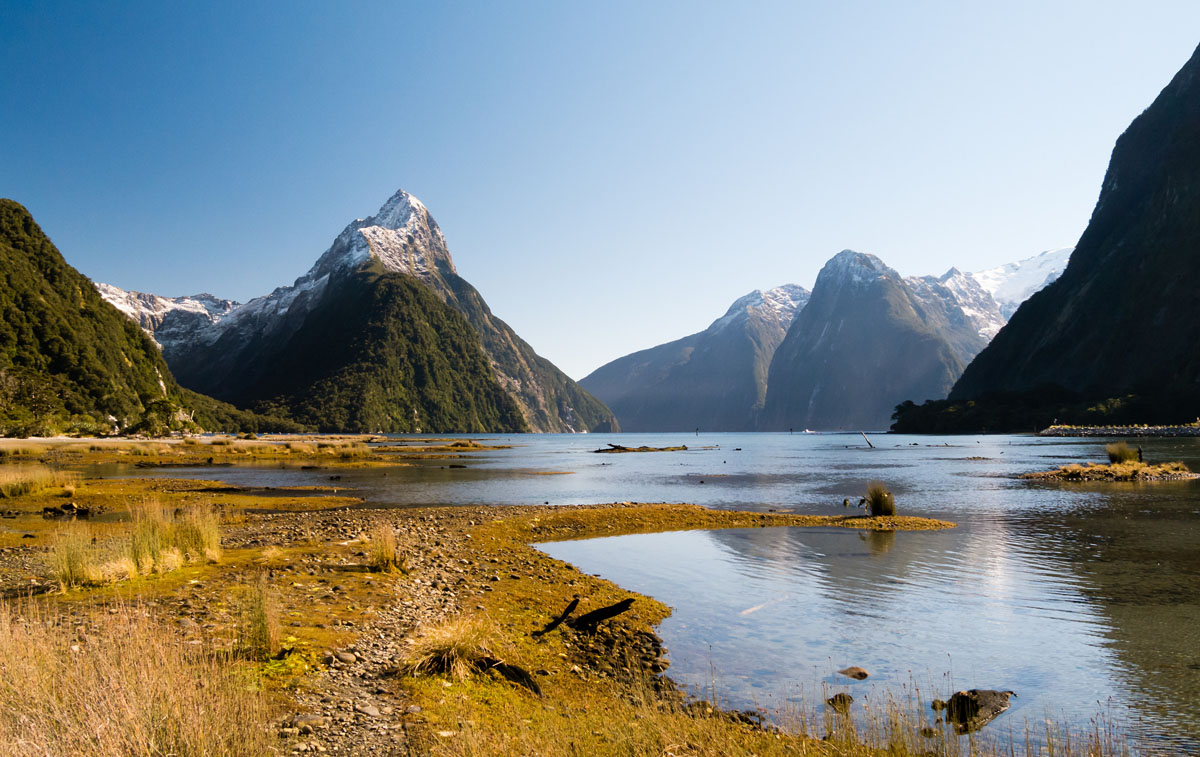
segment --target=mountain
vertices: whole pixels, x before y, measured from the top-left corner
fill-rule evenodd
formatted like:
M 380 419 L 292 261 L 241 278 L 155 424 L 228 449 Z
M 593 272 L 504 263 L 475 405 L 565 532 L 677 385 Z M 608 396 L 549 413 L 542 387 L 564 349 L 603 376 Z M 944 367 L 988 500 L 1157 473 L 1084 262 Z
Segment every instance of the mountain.
M 97 282 L 95 286 L 103 298 L 127 316 L 135 321 L 165 350 L 170 350 L 195 338 L 196 333 L 215 323 L 239 306 L 237 302 L 218 298 L 206 293 L 182 297 L 170 298 L 133 291 L 125 291 L 111 285 Z
M 946 301 L 963 282 L 955 270 L 944 277 L 906 280 L 873 255 L 846 250 L 830 259 L 819 273 L 810 298 L 791 325 L 770 366 L 767 395 L 760 422 L 762 430 L 809 428 L 818 430 L 886 428 L 894 405 L 907 397 L 937 398 L 945 396 L 969 357 L 984 346 L 983 321 L 969 316 Z
M 1066 247 L 1047 251 L 1020 261 L 973 273 L 967 274 L 989 293 L 999 306 L 1005 321 L 1010 318 L 1019 306 L 1033 294 L 1056 280 L 1065 268 L 1074 248 Z
M 416 431 L 581 431 L 614 429 L 617 422 L 609 410 L 541 356 L 492 313 L 478 292 L 458 275 L 441 230 L 420 200 L 400 189 L 373 216 L 350 223 L 304 277 L 234 308 L 205 324 L 194 318 L 186 338 L 161 340 L 164 356 L 183 384 L 240 406 L 284 413 L 325 430 Z M 152 320 L 138 307 L 133 315 L 143 325 Z M 150 326 L 157 338 L 168 321 L 165 317 L 159 326 Z
M 769 364 L 789 325 L 808 300 L 809 291 L 791 284 L 764 291 L 758 289 L 736 300 L 725 313 L 704 331 L 614 360 L 582 379 L 580 384 L 611 408 L 625 431 L 678 431 L 699 428 L 728 431 L 753 430 L 756 414 L 766 398 Z
M 159 433 L 173 429 L 270 430 L 300 430 L 297 424 L 250 414 L 179 387 L 155 345 L 139 327 L 102 298 L 89 279 L 70 266 L 22 204 L 0 198 L 0 434 L 22 436 L 64 433 L 103 434 L 125 429 Z
M 1095 210 L 1061 277 L 1018 308 L 1009 325 L 969 368 L 951 394 L 954 399 L 974 397 L 989 391 L 1015 391 L 1050 383 L 1094 399 L 1131 392 L 1161 391 L 1170 385 L 1200 397 L 1194 386 L 1200 377 L 1200 357 L 1194 346 L 1200 333 L 1200 300 L 1196 294 L 1200 273 L 1196 257 L 1200 233 L 1200 79 L 1200 48 L 1155 100 L 1116 142 Z
M 920 409 L 921 423 L 906 423 L 906 428 L 948 426 L 947 416 L 971 414 L 972 421 L 955 425 L 956 430 L 1028 428 L 1053 422 L 1175 422 L 1194 419 L 1200 411 L 1200 308 L 1200 267 L 1196 258 L 1200 243 L 1200 56 L 1200 47 L 1148 108 L 1136 118 L 1116 142 L 1093 214 L 1061 276 L 1019 306 L 1007 325 L 965 371 L 944 405 Z

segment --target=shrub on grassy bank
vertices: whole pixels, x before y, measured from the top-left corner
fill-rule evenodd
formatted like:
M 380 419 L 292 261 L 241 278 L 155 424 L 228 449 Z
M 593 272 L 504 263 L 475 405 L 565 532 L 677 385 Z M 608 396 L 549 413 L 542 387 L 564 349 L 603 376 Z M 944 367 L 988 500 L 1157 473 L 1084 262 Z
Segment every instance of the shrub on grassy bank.
M 257 755 L 270 753 L 269 735 L 264 726 L 271 714 L 262 695 L 246 685 L 237 668 L 203 648 L 185 644 L 176 632 L 128 607 L 117 608 L 116 614 L 98 614 L 82 638 L 76 635 L 75 624 L 54 623 L 32 608 L 0 605 L 0 755 Z
M 1114 464 L 1140 461 L 1140 455 L 1138 451 L 1132 448 L 1124 441 L 1107 444 L 1105 449 L 1110 463 Z
M 873 517 L 888 516 L 894 516 L 896 512 L 894 498 L 892 494 L 881 481 L 873 481 L 868 484 L 866 502 L 869 514 Z

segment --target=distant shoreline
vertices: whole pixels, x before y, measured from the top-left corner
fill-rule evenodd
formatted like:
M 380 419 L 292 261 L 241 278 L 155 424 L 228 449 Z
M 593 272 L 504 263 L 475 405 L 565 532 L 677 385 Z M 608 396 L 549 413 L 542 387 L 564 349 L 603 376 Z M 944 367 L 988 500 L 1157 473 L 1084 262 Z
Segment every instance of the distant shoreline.
M 1200 424 L 1181 425 L 1077 426 L 1055 425 L 1038 432 L 1038 436 L 1060 437 L 1200 437 Z

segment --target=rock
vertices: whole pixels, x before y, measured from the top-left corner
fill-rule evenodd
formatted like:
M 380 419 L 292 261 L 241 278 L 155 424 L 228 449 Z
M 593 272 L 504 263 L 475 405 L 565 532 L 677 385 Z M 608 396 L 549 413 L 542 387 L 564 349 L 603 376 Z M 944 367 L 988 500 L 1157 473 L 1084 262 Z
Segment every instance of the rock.
M 299 729 L 292 727 L 286 727 L 280 729 L 279 734 L 280 738 L 286 738 L 299 735 Z
M 373 705 L 362 703 L 354 706 L 354 711 L 372 718 L 376 718 L 381 716 L 381 713 L 379 709 Z
M 291 725 L 294 727 L 311 726 L 309 727 L 319 727 L 325 725 L 326 721 L 324 717 L 320 715 L 312 713 L 302 713 L 293 717 Z
M 957 732 L 963 734 L 978 730 L 1009 708 L 1009 698 L 1016 695 L 1011 691 L 985 690 L 973 689 L 954 693 L 945 704 L 947 721 L 953 723 Z
M 848 712 L 851 704 L 854 700 L 852 696 L 846 693 L 837 693 L 826 700 L 826 704 L 832 709 L 840 714 L 844 714 Z
M 335 653 L 335 658 L 340 662 L 347 664 L 351 664 L 357 662 L 357 656 L 352 653 L 344 651 Z
M 863 668 L 855 666 L 853 666 L 837 671 L 842 675 L 858 680 L 864 680 L 869 676 L 868 672 Z
M 406 709 L 407 714 L 417 714 L 422 711 L 420 706 L 416 705 L 409 705 Z

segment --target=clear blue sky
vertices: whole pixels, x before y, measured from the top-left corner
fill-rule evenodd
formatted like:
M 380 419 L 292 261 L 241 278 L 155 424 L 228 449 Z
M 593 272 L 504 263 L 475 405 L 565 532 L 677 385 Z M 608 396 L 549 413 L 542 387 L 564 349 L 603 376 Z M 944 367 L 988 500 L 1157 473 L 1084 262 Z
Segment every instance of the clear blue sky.
M 746 291 L 792 282 L 810 286 L 824 261 L 844 247 L 875 253 L 906 275 L 986 268 L 1075 242 L 1090 215 L 1114 140 L 1170 79 L 1200 41 L 1200 2 L 620 2 L 496 2 L 61 3 L 0 1 L 0 193 L 26 204 L 72 264 L 95 280 L 169 296 L 203 291 L 246 301 L 304 273 L 350 219 L 371 214 L 399 186 L 422 198 L 443 228 L 459 270 L 525 339 L 576 379 L 615 357 L 702 329 Z

